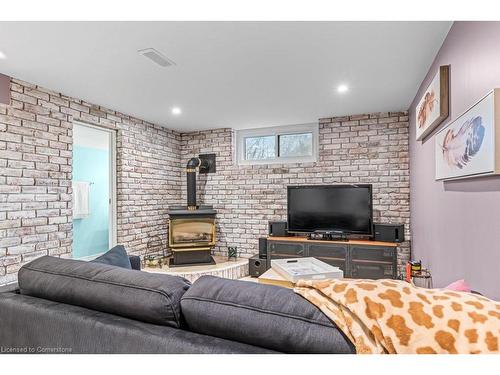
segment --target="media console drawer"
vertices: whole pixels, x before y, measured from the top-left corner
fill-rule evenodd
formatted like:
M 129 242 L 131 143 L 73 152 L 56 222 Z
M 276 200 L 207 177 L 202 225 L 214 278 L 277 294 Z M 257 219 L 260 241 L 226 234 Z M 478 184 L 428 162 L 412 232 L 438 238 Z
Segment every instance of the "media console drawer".
M 395 269 L 392 264 L 373 263 L 366 261 L 352 261 L 351 266 L 351 278 L 368 279 L 392 279 L 396 278 Z
M 347 261 L 345 260 L 339 260 L 334 258 L 326 257 L 328 258 L 318 257 L 313 257 L 319 260 L 332 266 L 340 268 L 344 273 L 344 277 L 349 277 L 349 271 L 347 267 Z
M 392 263 L 394 256 L 396 248 L 388 247 L 377 246 L 373 246 L 351 245 L 351 260 L 369 260 L 379 262 L 385 262 Z
M 349 273 L 347 265 L 347 260 L 348 246 L 340 244 L 325 244 L 311 243 L 307 245 L 307 256 L 316 258 L 324 262 L 333 266 L 339 267 L 344 273 L 344 277 L 347 277 Z
M 308 256 L 313 257 L 329 257 L 346 258 L 348 249 L 348 245 L 334 244 L 322 244 L 312 243 L 308 245 Z
M 275 259 L 294 258 L 301 257 L 305 256 L 305 245 L 301 243 L 294 242 L 278 241 L 268 241 L 268 250 L 270 257 L 267 259 Z

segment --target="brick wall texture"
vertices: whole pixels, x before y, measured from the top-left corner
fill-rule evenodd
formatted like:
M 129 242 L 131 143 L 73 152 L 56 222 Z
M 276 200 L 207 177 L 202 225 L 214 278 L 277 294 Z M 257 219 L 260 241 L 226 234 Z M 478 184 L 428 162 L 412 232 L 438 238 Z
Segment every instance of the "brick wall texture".
M 319 160 L 315 163 L 237 166 L 233 161 L 235 151 L 233 142 L 234 136 L 232 128 L 181 134 L 181 156 L 183 165 L 193 156 L 202 153 L 217 153 L 217 174 L 199 175 L 198 192 L 199 203 L 212 204 L 218 211 L 218 241 L 216 253 L 227 254 L 227 246 L 237 246 L 240 254 L 250 256 L 258 252 L 258 238 L 267 235 L 269 220 L 286 220 L 286 197 L 287 185 L 302 184 L 373 183 L 374 220 L 378 222 L 406 224 L 406 242 L 400 246 L 398 258 L 399 269 L 409 260 L 410 249 L 409 174 L 408 143 L 408 117 L 405 111 L 319 119 Z M 185 200 L 185 181 L 183 177 L 182 196 Z
M 168 242 L 167 207 L 186 203 L 184 167 L 189 158 L 200 153 L 217 153 L 217 174 L 199 175 L 198 203 L 212 204 L 218 211 L 218 238 L 215 253 L 226 254 L 228 246 L 237 246 L 241 256 L 250 256 L 258 252 L 258 237 L 267 235 L 267 221 L 286 219 L 286 185 L 294 184 L 372 183 L 374 187 L 374 215 L 379 222 L 406 223 L 406 236 L 410 239 L 409 210 L 408 120 L 406 112 L 384 113 L 320 119 L 319 161 L 315 163 L 239 166 L 234 163 L 233 129 L 220 129 L 182 134 L 142 120 L 12 78 L 10 105 L 0 104 L 0 285 L 15 281 L 19 267 L 35 258 L 44 255 L 70 257 L 72 241 L 72 123 L 78 121 L 115 130 L 117 143 L 117 242 L 125 245 L 129 253 L 141 255 L 163 250 Z M 399 260 L 400 266 L 409 258 L 410 245 L 408 240 L 400 247 Z
M 130 253 L 139 254 L 167 245 L 167 206 L 179 203 L 180 195 L 180 134 L 162 127 L 18 80 L 11 79 L 11 105 L 0 104 L 0 285 L 16 281 L 18 269 L 25 263 L 39 256 L 48 255 L 70 257 L 72 241 L 72 123 L 78 121 L 116 130 L 117 150 L 117 242 L 125 245 Z

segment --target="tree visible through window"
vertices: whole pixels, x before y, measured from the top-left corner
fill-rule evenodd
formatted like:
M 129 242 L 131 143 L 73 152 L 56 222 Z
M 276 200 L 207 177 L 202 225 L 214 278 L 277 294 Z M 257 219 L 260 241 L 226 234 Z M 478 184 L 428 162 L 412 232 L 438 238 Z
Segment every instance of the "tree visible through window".
M 249 137 L 245 138 L 245 160 L 257 160 L 274 159 L 276 156 L 276 149 L 275 135 L 269 136 Z
M 301 134 L 287 134 L 279 135 L 279 157 L 293 157 L 308 156 L 312 156 L 313 141 L 312 137 L 312 133 L 305 133 Z

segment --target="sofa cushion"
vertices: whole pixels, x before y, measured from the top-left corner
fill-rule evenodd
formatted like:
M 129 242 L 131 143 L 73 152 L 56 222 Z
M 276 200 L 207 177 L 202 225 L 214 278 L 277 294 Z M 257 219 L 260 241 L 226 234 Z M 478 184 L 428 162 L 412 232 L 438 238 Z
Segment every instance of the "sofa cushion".
M 91 261 L 93 263 L 98 263 L 110 265 L 124 268 L 128 269 L 132 269 L 131 263 L 127 253 L 123 245 L 117 245 L 102 255 L 98 257 Z
M 355 353 L 354 347 L 338 328 L 316 307 L 290 289 L 244 281 L 224 279 L 211 276 L 203 276 L 197 280 L 181 299 L 182 313 L 190 330 L 200 333 L 241 342 L 287 353 Z
M 78 306 L 131 318 L 141 321 L 179 328 L 182 323 L 180 311 L 180 299 L 191 284 L 181 277 L 130 270 L 102 264 L 44 256 L 25 265 L 19 270 L 18 280 L 21 293 L 27 295 Z

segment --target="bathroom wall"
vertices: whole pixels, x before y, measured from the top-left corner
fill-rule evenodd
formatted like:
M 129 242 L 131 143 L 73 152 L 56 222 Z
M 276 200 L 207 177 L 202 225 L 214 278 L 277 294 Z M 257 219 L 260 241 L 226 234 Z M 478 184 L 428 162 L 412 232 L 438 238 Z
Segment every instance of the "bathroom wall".
M 73 218 L 73 258 L 80 258 L 102 253 L 109 249 L 109 186 L 110 182 L 109 175 L 110 171 L 109 164 L 109 160 L 110 154 L 109 150 L 75 145 L 73 149 L 73 181 L 81 181 L 90 182 L 89 197 L 90 215 L 85 218 L 77 219 Z

